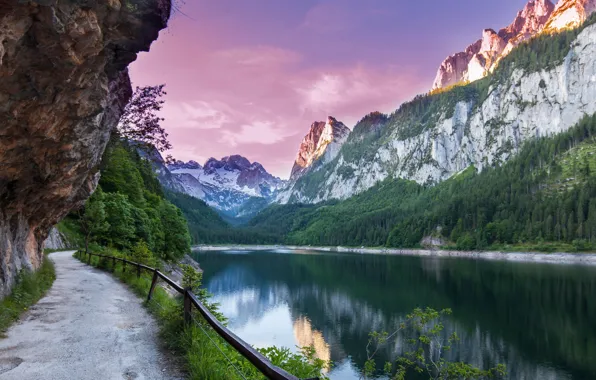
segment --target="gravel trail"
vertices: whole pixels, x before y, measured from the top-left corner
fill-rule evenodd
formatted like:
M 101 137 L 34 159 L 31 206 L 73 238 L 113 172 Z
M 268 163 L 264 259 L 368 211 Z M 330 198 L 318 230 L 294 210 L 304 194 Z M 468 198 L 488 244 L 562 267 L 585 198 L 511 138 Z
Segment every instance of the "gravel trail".
M 179 373 L 159 348 L 157 324 L 142 305 L 142 300 L 109 274 L 85 265 L 72 257 L 73 251 L 52 253 L 49 257 L 55 262 L 57 278 L 47 295 L 25 313 L 19 322 L 10 328 L 5 339 L 0 339 L 0 380 L 57 379 L 133 379 L 139 380 L 180 379 Z

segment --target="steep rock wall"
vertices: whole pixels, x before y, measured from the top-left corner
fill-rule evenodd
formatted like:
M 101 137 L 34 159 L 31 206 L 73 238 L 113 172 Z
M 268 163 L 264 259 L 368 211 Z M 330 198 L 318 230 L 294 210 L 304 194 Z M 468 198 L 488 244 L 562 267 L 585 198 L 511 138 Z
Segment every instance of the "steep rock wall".
M 94 189 L 99 177 L 97 168 L 111 132 L 132 92 L 126 66 L 136 58 L 137 52 L 147 50 L 167 23 L 170 13 L 170 0 L 43 0 L 36 1 L 0 0 L 0 118 L 3 122 L 0 126 L 0 298 L 9 291 L 18 272 L 23 268 L 34 269 L 41 264 L 43 243 L 52 227 L 71 209 L 81 205 Z

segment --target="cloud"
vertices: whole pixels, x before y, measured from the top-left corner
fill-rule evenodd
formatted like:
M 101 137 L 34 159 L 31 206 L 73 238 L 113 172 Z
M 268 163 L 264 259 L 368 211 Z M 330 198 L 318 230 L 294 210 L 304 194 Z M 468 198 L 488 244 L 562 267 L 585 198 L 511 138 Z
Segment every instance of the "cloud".
M 258 161 L 274 174 L 283 177 L 288 176 L 302 137 L 306 134 L 313 121 L 324 121 L 330 114 L 350 127 L 369 112 L 377 110 L 384 112 L 392 111 L 412 92 L 417 76 L 411 71 L 383 65 L 368 65 L 349 62 L 343 64 L 318 62 L 310 58 L 306 61 L 300 54 L 273 46 L 257 45 L 234 46 L 223 49 L 219 46 L 198 45 L 194 48 L 171 48 L 171 42 L 152 46 L 152 59 L 147 59 L 142 55 L 132 68 L 133 78 L 138 85 L 153 84 L 158 80 L 167 83 L 167 97 L 162 116 L 166 119 L 163 124 L 174 148 L 171 154 L 178 159 L 202 161 L 206 157 L 221 157 L 232 154 L 240 154 L 252 161 Z M 175 70 L 163 70 L 172 62 L 176 62 Z
M 407 70 L 396 70 L 392 68 L 379 69 L 357 65 L 353 67 L 340 68 L 322 73 L 316 73 L 307 81 L 296 84 L 296 91 L 300 98 L 299 103 L 303 113 L 332 113 L 343 112 L 347 118 L 367 106 L 368 110 L 363 112 L 361 116 L 370 111 L 377 110 L 385 112 L 395 109 L 397 102 L 404 89 L 410 89 L 417 82 L 414 76 Z M 337 117 L 342 117 L 340 113 Z
M 235 64 L 243 66 L 276 66 L 280 65 L 293 64 L 301 61 L 302 56 L 294 51 L 271 46 L 258 45 L 260 46 L 251 46 L 239 47 L 217 51 L 212 54 L 211 58 L 218 62 L 229 64 Z
M 167 124 L 175 126 L 179 128 L 188 128 L 201 130 L 212 129 L 218 129 L 232 120 L 230 107 L 223 103 L 211 103 L 199 100 L 192 101 L 174 102 L 171 103 L 167 102 L 164 106 L 163 114 Z
M 259 144 L 268 145 L 275 144 L 296 133 L 295 131 L 289 130 L 284 125 L 280 125 L 269 121 L 255 121 L 254 123 L 242 125 L 239 131 L 223 131 L 222 136 L 220 141 L 229 145 L 235 147 L 241 144 Z

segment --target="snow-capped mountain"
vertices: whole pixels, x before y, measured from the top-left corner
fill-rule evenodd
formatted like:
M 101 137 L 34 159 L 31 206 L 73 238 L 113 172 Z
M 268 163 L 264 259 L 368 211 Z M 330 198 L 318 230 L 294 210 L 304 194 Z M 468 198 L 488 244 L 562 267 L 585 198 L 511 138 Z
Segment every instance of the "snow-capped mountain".
M 469 46 L 463 51 L 450 56 L 445 59 L 438 70 L 433 86 L 433 90 L 450 86 L 461 82 L 474 81 L 482 78 L 495 69 L 502 58 L 506 56 L 519 44 L 542 33 L 552 33 L 564 29 L 576 27 L 586 20 L 596 9 L 596 0 L 560 0 L 556 6 L 549 0 L 531 0 L 517 15 L 511 24 L 497 32 L 492 29 L 485 29 L 482 33 L 482 38 Z
M 194 161 L 185 162 L 177 161 L 167 167 L 176 182 L 176 186 L 182 187 L 184 193 L 203 200 L 211 206 L 231 216 L 241 216 L 243 205 L 253 198 L 271 198 L 277 191 L 285 186 L 286 182 L 268 173 L 259 162 L 251 162 L 247 159 L 239 155 L 225 156 L 220 160 L 211 157 L 203 166 Z

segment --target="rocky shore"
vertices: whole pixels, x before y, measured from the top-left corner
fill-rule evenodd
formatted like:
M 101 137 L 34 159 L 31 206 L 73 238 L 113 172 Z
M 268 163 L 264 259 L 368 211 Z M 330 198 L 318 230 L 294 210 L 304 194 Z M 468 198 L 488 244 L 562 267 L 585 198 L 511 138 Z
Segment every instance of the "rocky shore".
M 412 256 L 431 257 L 464 258 L 491 260 L 525 262 L 536 262 L 558 264 L 589 265 L 596 265 L 596 253 L 566 253 L 558 252 L 552 253 L 530 252 L 477 251 L 428 250 L 422 249 L 405 249 L 340 247 L 293 246 L 285 245 L 256 245 L 252 246 L 244 245 L 230 245 L 226 246 L 206 245 L 193 246 L 193 251 L 256 251 L 285 250 L 294 251 L 303 250 L 327 252 L 338 252 L 368 254 L 378 254 Z

